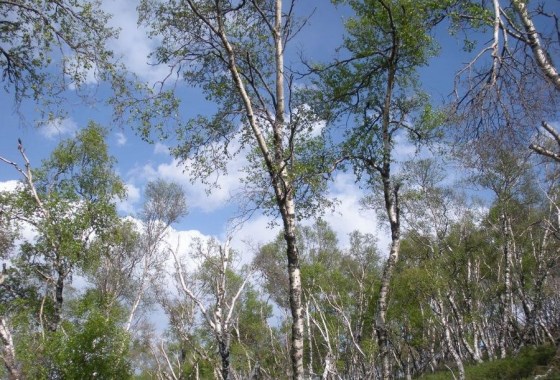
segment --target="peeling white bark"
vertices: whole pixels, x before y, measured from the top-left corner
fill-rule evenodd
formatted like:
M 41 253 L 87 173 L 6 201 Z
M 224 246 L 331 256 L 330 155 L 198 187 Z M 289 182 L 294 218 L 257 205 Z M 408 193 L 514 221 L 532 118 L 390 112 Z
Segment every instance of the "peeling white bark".
M 525 0 L 510 0 L 516 12 L 520 18 L 526 33 L 528 43 L 532 51 L 538 66 L 549 81 L 560 91 L 560 74 L 550 59 L 549 55 L 542 45 L 539 34 L 527 9 L 527 5 Z

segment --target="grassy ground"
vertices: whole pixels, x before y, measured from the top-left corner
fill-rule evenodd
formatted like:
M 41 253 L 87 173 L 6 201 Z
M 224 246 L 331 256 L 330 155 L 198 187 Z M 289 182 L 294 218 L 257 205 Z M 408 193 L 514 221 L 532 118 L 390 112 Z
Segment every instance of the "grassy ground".
M 529 347 L 522 350 L 516 356 L 500 360 L 496 360 L 478 365 L 473 365 L 465 366 L 466 380 L 526 380 L 530 379 L 549 380 L 560 380 L 560 350 L 553 346 L 548 345 L 537 347 Z M 426 380 L 444 380 L 453 379 L 452 373 L 449 370 L 423 376 L 419 379 Z M 456 368 L 452 367 L 452 368 L 457 376 Z

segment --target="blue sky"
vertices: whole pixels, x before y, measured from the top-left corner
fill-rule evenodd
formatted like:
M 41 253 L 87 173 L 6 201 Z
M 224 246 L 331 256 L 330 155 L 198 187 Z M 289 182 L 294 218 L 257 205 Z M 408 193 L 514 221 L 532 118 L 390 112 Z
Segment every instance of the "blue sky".
M 133 215 L 141 205 L 143 189 L 147 181 L 158 178 L 176 181 L 184 187 L 187 196 L 190 212 L 175 228 L 174 234 L 185 237 L 197 235 L 212 235 L 224 240 L 228 227 L 228 220 L 235 214 L 236 205 L 229 201 L 230 195 L 238 189 L 240 170 L 243 164 L 243 159 L 231 162 L 229 174 L 219 179 L 220 188 L 207 195 L 201 183 L 190 183 L 181 166 L 169 155 L 165 141 L 150 145 L 140 140 L 129 127 L 123 126 L 110 129 L 108 140 L 111 154 L 118 160 L 117 170 L 128 187 L 128 198 L 118 206 L 123 215 Z M 41 160 L 47 156 L 61 139 L 67 138 L 92 120 L 106 127 L 111 127 L 112 111 L 102 103 L 87 105 L 76 99 L 67 103 L 68 117 L 40 129 L 33 128 L 32 123 L 38 116 L 33 103 L 25 102 L 21 109 L 27 123 L 22 123 L 22 119 L 14 111 L 12 93 L 0 92 L 0 114 L 2 118 L 0 146 L 0 155 L 18 161 L 17 139 L 21 138 L 33 165 L 38 166 Z M 299 2 L 298 14 L 304 15 L 313 13 L 308 25 L 292 43 L 285 62 L 296 62 L 298 51 L 304 51 L 306 58 L 316 61 L 328 61 L 341 41 L 346 10 L 334 7 L 329 1 L 307 0 Z M 145 31 L 137 27 L 135 6 L 128 0 L 103 0 L 103 7 L 113 15 L 112 25 L 121 28 L 120 39 L 111 42 L 111 47 L 127 66 L 143 80 L 152 83 L 162 78 L 166 72 L 165 68 L 147 65 L 147 56 L 153 47 L 152 42 L 147 39 Z M 355 183 L 352 173 L 338 173 L 330 186 L 330 194 L 339 200 L 339 205 L 334 212 L 325 214 L 325 218 L 339 234 L 342 244 L 347 242 L 346 235 L 356 229 L 366 232 L 377 232 L 379 228 L 374 212 L 361 210 L 359 203 L 363 193 Z M 430 67 L 422 70 L 422 79 L 425 89 L 430 92 L 437 103 L 452 91 L 453 75 L 462 63 L 466 62 L 467 56 L 461 53 L 461 42 L 449 36 L 443 27 L 441 35 L 442 56 L 431 63 Z M 251 256 L 251 246 L 272 240 L 278 230 L 268 228 L 268 218 L 258 214 L 244 224 L 241 231 L 236 233 L 233 245 L 246 260 Z M 209 106 L 197 92 L 183 85 L 184 104 L 192 109 L 193 115 Z M 3 182 L 19 179 L 18 172 L 6 165 L 0 165 L 0 189 Z M 397 148 L 400 158 L 410 158 L 415 150 L 403 140 Z M 381 249 L 388 241 L 388 234 L 381 231 L 379 235 Z

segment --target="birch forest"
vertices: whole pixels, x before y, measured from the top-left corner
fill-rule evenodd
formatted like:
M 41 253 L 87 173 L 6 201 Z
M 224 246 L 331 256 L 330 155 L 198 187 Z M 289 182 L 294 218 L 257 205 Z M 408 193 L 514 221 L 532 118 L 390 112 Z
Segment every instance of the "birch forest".
M 153 49 L 143 59 L 154 66 L 151 82 L 136 74 L 114 50 L 120 34 L 108 9 L 109 0 L 0 0 L 0 65 L 3 96 L 22 125 L 1 125 L 0 134 L 30 128 L 38 136 L 80 104 L 92 105 L 90 121 L 38 157 L 39 145 L 15 138 L 0 154 L 0 181 L 0 202 L 0 379 L 162 379 L 326 379 L 560 379 L 560 107 L 560 1 L 548 0 L 142 0 L 131 2 L 140 33 Z M 179 182 L 150 177 L 141 190 L 139 207 L 124 213 L 119 205 L 132 195 L 108 141 L 115 132 L 139 138 L 145 146 L 165 146 L 185 179 L 202 184 L 209 195 L 219 192 L 225 178 L 234 174 L 240 191 L 230 195 L 227 232 L 211 237 L 200 234 L 181 245 L 175 237 L 179 223 L 210 223 L 190 216 L 195 206 Z M 337 177 L 356 187 L 357 210 L 368 221 L 349 234 L 340 232 L 325 216 L 347 217 L 336 195 Z M 266 219 L 276 238 L 235 243 L 245 225 L 259 216 Z M 339 40 L 311 37 L 311 28 L 327 33 L 331 26 L 316 15 L 327 9 L 342 21 Z

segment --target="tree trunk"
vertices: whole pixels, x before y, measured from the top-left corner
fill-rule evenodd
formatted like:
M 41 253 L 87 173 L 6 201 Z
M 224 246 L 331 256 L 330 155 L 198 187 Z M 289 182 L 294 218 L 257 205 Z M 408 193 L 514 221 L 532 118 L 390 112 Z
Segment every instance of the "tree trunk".
M 526 1 L 522 0 L 512 0 L 511 2 L 516 12 L 519 16 L 521 20 L 526 33 L 526 37 L 529 45 L 532 51 L 538 66 L 549 81 L 558 89 L 560 89 L 560 75 L 550 58 L 548 52 L 544 49 L 540 40 L 539 35 L 535 27 L 532 19 L 528 12 Z
M 276 79 L 275 94 L 276 98 L 275 121 L 273 129 L 274 145 L 274 161 L 277 169 L 269 171 L 275 186 L 276 199 L 282 215 L 284 227 L 284 234 L 287 245 L 287 250 L 289 281 L 289 295 L 292 318 L 292 332 L 290 353 L 292 365 L 293 379 L 304 379 L 304 365 L 303 361 L 304 347 L 304 328 L 303 309 L 301 300 L 302 294 L 301 275 L 299 261 L 299 254 L 296 242 L 296 207 L 294 199 L 294 191 L 285 160 L 284 151 L 285 111 L 284 80 L 284 69 L 283 56 L 284 52 L 282 26 L 282 0 L 275 0 L 275 15 L 273 36 L 275 45 L 275 63 Z
M 465 374 L 463 362 L 461 357 L 459 353 L 456 349 L 452 338 L 451 329 L 447 320 L 447 317 L 444 310 L 443 302 L 440 298 L 437 302 L 437 304 L 439 311 L 436 313 L 440 316 L 440 321 L 444 329 L 445 336 L 445 340 L 449 351 L 455 362 L 459 373 L 459 380 L 465 380 Z
M 56 332 L 60 324 L 62 314 L 63 300 L 64 283 L 66 276 L 63 269 L 59 267 L 57 271 L 58 273 L 57 281 L 55 287 L 55 299 L 52 322 L 49 326 L 49 328 L 52 332 Z
M 289 222 L 290 218 L 287 218 L 289 223 L 285 223 L 285 237 L 287 244 L 288 267 L 289 277 L 289 284 L 290 288 L 289 293 L 290 307 L 292 318 L 292 331 L 290 355 L 292 364 L 292 375 L 294 379 L 303 379 L 304 375 L 303 353 L 304 337 L 304 329 L 303 308 L 301 302 L 301 276 L 299 262 L 299 254 L 296 244 L 295 223 Z
M 388 333 L 386 325 L 386 319 L 388 303 L 388 295 L 393 271 L 397 261 L 399 252 L 400 240 L 394 240 L 391 245 L 390 254 L 383 273 L 381 286 L 381 290 L 378 305 L 378 317 L 376 323 L 376 329 L 380 351 L 382 367 L 382 379 L 390 379 L 389 362 L 389 356 Z
M 257 121 L 252 102 L 236 63 L 236 54 L 222 27 L 218 31 L 220 39 L 227 53 L 229 68 L 233 81 L 242 99 L 251 130 L 261 153 L 275 192 L 276 202 L 283 219 L 284 234 L 287 245 L 287 251 L 289 282 L 289 295 L 292 320 L 292 331 L 290 353 L 292 365 L 292 375 L 294 379 L 303 379 L 304 375 L 303 355 L 304 337 L 304 330 L 303 309 L 301 303 L 301 278 L 298 253 L 296 241 L 295 203 L 293 197 L 293 185 L 290 178 L 285 160 L 284 149 L 285 114 L 283 46 L 282 17 L 282 0 L 275 0 L 275 12 L 272 36 L 274 40 L 276 80 L 275 93 L 276 97 L 275 108 L 275 118 L 273 127 L 273 150 L 270 149 L 262 128 Z
M 390 379 L 388 333 L 386 325 L 386 319 L 388 304 L 388 298 L 392 276 L 395 267 L 398 260 L 400 247 L 400 223 L 398 201 L 398 187 L 392 186 L 388 168 L 382 172 L 386 210 L 389 218 L 391 229 L 391 244 L 389 256 L 385 266 L 381 281 L 381 287 L 378 305 L 378 316 L 376 322 L 376 329 L 380 351 L 382 367 L 382 379 Z
M 229 379 L 230 357 L 229 342 L 228 341 L 220 340 L 219 345 L 219 352 L 221 359 L 221 375 L 223 380 L 227 380 Z
M 307 329 L 308 347 L 309 353 L 307 365 L 308 367 L 308 376 L 310 377 L 314 374 L 313 367 L 313 352 L 312 337 L 313 339 L 312 333 L 309 312 L 309 302 L 306 302 L 305 313 L 305 320 Z
M 512 237 L 509 232 L 509 220 L 507 216 L 503 214 L 501 217 L 502 236 L 504 240 L 503 247 L 504 260 L 505 264 L 504 273 L 504 285 L 505 291 L 502 302 L 502 316 L 500 336 L 499 340 L 500 358 L 503 359 L 507 356 L 507 339 L 509 331 L 512 308 L 512 282 L 511 278 L 512 256 L 510 240 Z
M 8 375 L 8 380 L 19 380 L 23 379 L 18 367 L 15 354 L 15 350 L 12 337 L 11 332 L 4 317 L 0 317 L 0 342 L 2 345 L 2 350 L 1 350 L 5 368 L 6 368 Z
M 453 297 L 451 293 L 447 293 L 447 298 L 449 302 L 454 316 L 457 322 L 457 331 L 460 339 L 464 347 L 472 358 L 478 363 L 482 363 L 483 361 L 477 351 L 471 347 L 469 343 L 466 338 L 465 330 L 465 324 L 463 319 L 457 307 Z M 476 345 L 476 338 L 475 343 Z
M 398 200 L 398 196 L 399 186 L 394 184 L 391 177 L 392 144 L 393 144 L 392 134 L 390 130 L 392 96 L 395 84 L 396 70 L 396 64 L 398 48 L 398 42 L 394 39 L 389 60 L 389 69 L 382 113 L 382 139 L 383 149 L 381 166 L 374 166 L 381 176 L 383 188 L 385 210 L 390 223 L 391 237 L 391 245 L 388 259 L 386 263 L 381 281 L 381 287 L 378 305 L 378 314 L 376 324 L 376 330 L 378 337 L 382 367 L 382 378 L 385 380 L 390 379 L 388 333 L 386 325 L 386 319 L 388 303 L 388 296 L 393 273 L 395 267 L 398 260 L 400 247 L 400 212 Z

